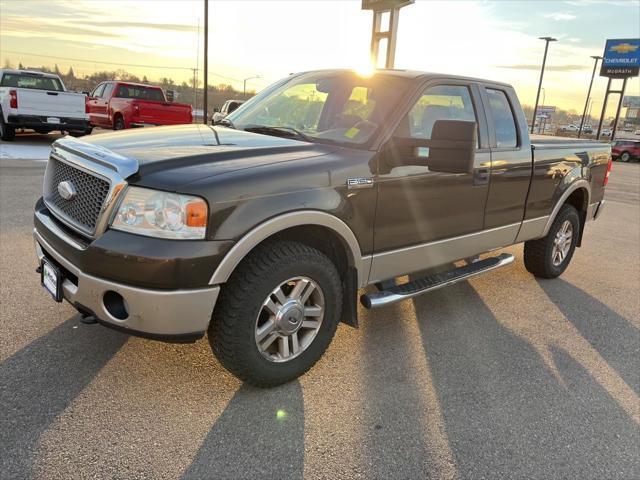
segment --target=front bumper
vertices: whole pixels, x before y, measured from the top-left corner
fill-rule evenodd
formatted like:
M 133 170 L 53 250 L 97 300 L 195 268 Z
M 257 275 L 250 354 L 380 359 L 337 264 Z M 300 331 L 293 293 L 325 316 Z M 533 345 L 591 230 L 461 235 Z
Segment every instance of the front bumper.
M 58 117 L 60 121 L 59 123 L 48 123 L 47 118 L 43 116 L 23 115 L 9 115 L 7 123 L 17 128 L 42 129 L 72 131 L 86 131 L 90 126 L 88 120 L 76 118 Z
M 85 273 L 66 259 L 58 252 L 34 229 L 37 256 L 40 261 L 46 258 L 62 269 L 64 277 L 62 288 L 64 298 L 82 313 L 93 314 L 102 324 L 137 335 L 168 341 L 192 341 L 202 336 L 208 325 L 219 293 L 219 286 L 195 289 L 171 290 L 161 290 L 140 288 L 96 277 Z M 105 301 L 106 292 L 116 292 L 124 299 L 127 315 L 124 319 L 114 317 Z

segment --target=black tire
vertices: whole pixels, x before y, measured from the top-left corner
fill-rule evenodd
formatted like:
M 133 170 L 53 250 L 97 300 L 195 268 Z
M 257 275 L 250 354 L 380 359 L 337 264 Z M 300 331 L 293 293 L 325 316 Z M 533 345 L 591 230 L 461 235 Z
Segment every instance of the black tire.
M 524 249 L 524 261 L 526 269 L 531 273 L 537 277 L 544 278 L 555 278 L 562 274 L 568 266 L 574 253 L 580 230 L 580 219 L 577 210 L 571 205 L 566 204 L 561 207 L 547 235 L 542 238 L 525 242 Z M 554 264 L 554 249 L 556 236 L 564 225 L 566 220 L 570 223 L 572 231 L 572 235 L 568 251 L 560 261 L 556 260 L 557 265 Z
M 3 141 L 13 141 L 15 138 L 15 127 L 11 125 L 7 125 L 4 120 L 2 112 L 0 110 L 0 139 Z
M 620 157 L 619 157 L 622 162 L 629 162 L 631 158 L 631 156 L 629 152 L 626 151 L 621 153 Z
M 122 130 L 126 128 L 124 120 L 122 116 L 118 115 L 114 120 L 114 130 Z
M 319 251 L 304 244 L 288 241 L 268 242 L 258 247 L 244 259 L 221 290 L 208 331 L 208 339 L 214 354 L 225 368 L 243 381 L 258 387 L 271 387 L 291 381 L 308 371 L 320 358 L 332 340 L 341 316 L 342 302 L 342 290 L 341 279 L 335 266 L 329 258 Z M 324 315 L 315 336 L 301 353 L 288 361 L 276 362 L 268 360 L 260 351 L 256 343 L 256 332 L 258 317 L 262 309 L 262 305 L 272 292 L 288 279 L 302 275 L 313 280 L 320 289 L 324 298 Z

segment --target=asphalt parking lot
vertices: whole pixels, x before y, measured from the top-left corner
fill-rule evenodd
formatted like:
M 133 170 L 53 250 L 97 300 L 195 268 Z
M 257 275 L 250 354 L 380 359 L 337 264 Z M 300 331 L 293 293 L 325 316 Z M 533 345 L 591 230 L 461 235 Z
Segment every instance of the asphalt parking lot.
M 4 479 L 123 479 L 127 478 L 250 479 L 369 479 L 374 478 L 493 479 L 534 478 L 625 479 L 640 478 L 640 164 L 615 164 L 606 196 L 606 209 L 598 222 L 591 223 L 569 269 L 561 279 L 541 281 L 527 273 L 522 262 L 522 245 L 509 248 L 519 258 L 511 267 L 375 312 L 360 310 L 360 330 L 341 325 L 328 352 L 312 371 L 297 381 L 275 389 L 261 390 L 242 385 L 216 362 L 205 339 L 190 345 L 171 345 L 131 337 L 97 325 L 84 325 L 71 307 L 54 303 L 39 285 L 32 239 L 32 206 L 40 195 L 44 163 L 30 160 L 2 159 L 0 165 L 0 477 Z

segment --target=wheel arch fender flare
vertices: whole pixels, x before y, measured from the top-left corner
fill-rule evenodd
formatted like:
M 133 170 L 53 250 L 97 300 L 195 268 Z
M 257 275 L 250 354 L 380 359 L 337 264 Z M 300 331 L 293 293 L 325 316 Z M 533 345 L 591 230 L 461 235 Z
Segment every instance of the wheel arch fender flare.
M 589 205 L 591 194 L 591 187 L 588 181 L 584 178 L 580 178 L 569 185 L 562 194 L 556 203 L 547 221 L 542 235 L 543 237 L 547 235 L 552 225 L 562 206 L 564 205 L 571 194 L 580 189 L 585 190 L 586 200 L 584 207 L 586 209 Z
M 359 243 L 355 235 L 349 226 L 337 217 L 324 212 L 312 210 L 302 210 L 288 213 L 274 217 L 258 225 L 245 234 L 231 249 L 216 268 L 209 282 L 210 286 L 225 283 L 238 265 L 255 247 L 268 238 L 288 228 L 311 225 L 324 227 L 331 230 L 341 238 L 346 248 L 347 257 L 349 262 L 358 272 L 358 281 L 361 286 L 368 278 L 368 263 L 363 260 Z

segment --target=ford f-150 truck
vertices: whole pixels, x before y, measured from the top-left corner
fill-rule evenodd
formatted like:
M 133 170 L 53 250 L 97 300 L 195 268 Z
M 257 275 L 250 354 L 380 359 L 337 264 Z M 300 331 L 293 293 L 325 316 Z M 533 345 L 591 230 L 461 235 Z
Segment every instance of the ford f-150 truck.
M 189 125 L 128 131 L 77 139 L 68 137 L 55 141 L 45 175 L 43 196 L 35 207 L 35 237 L 42 283 L 57 301 L 67 300 L 83 315 L 125 332 L 171 341 L 191 341 L 205 335 L 220 363 L 240 378 L 258 386 L 275 386 L 305 373 L 326 350 L 340 321 L 357 327 L 357 290 L 371 285 L 359 299 L 366 308 L 379 308 L 507 265 L 515 259 L 510 253 L 486 253 L 524 241 L 524 266 L 537 277 L 555 278 L 564 272 L 581 242 L 586 224 L 601 214 L 611 164 L 610 145 L 582 140 L 528 136 L 526 121 L 512 86 L 493 81 L 399 70 L 380 70 L 367 78 L 346 70 L 320 70 L 292 75 L 261 92 L 215 126 Z
M 39 133 L 45 134 L 54 131 L 70 132 L 75 135 L 81 135 L 90 132 L 89 124 L 85 104 L 86 95 L 82 93 L 68 92 L 58 75 L 33 71 L 23 70 L 1 69 L 0 74 L 0 136 L 3 141 L 10 141 L 14 139 L 16 128 L 32 129 Z
M 115 81 L 107 81 L 98 85 L 91 94 L 87 102 L 91 125 L 118 130 L 135 127 L 186 124 L 192 122 L 192 107 L 188 104 L 168 102 L 163 91 L 160 87 L 134 83 Z

